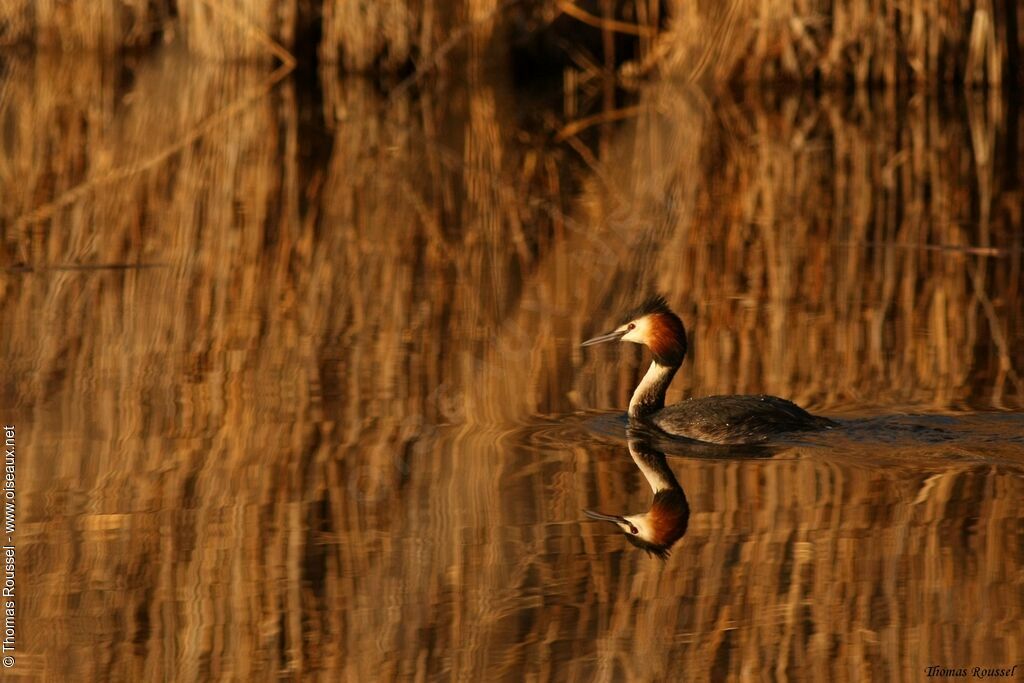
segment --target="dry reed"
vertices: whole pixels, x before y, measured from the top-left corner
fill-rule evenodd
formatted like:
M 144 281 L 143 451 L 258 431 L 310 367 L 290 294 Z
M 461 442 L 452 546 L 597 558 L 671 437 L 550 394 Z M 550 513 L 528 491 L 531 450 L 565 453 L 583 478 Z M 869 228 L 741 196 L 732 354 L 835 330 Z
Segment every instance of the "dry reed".
M 290 50 L 294 44 L 298 24 L 299 0 L 287 0 L 283 2 L 255 3 L 236 0 L 177 0 L 179 20 L 190 49 L 205 56 L 226 60 L 266 60 L 274 56 L 289 64 L 292 60 Z
M 1019 81 L 1024 32 L 1016 3 L 986 0 L 965 7 L 961 3 L 918 0 L 894 4 L 885 0 L 810 2 L 804 0 L 668 2 L 668 30 L 658 33 L 664 18 L 658 0 L 634 0 L 594 4 L 556 0 L 499 2 L 495 0 L 360 2 L 348 0 L 251 2 L 247 0 L 181 0 L 173 5 L 162 0 L 46 2 L 8 2 L 0 11 L 0 42 L 26 42 L 72 48 L 114 48 L 149 44 L 155 34 L 182 31 L 193 52 L 226 60 L 264 60 L 269 53 L 287 61 L 307 36 L 320 35 L 319 58 L 350 71 L 398 72 L 429 58 L 440 44 L 471 26 L 472 55 L 505 55 L 510 44 L 524 38 L 523 31 L 548 32 L 557 18 L 568 19 L 583 28 L 601 28 L 604 62 L 579 61 L 580 69 L 597 73 L 622 61 L 614 52 L 615 36 L 636 35 L 639 41 L 640 70 L 654 69 L 687 79 L 758 82 L 782 80 L 844 84 L 962 81 L 971 84 Z M 569 53 L 576 54 L 583 32 L 559 30 Z M 511 5 L 524 5 L 526 10 L 506 11 Z
M 327 0 L 323 6 L 323 36 L 319 53 L 324 61 L 342 64 L 347 70 L 359 72 L 369 70 L 376 65 L 381 69 L 394 71 L 404 67 L 416 53 L 430 54 L 432 45 L 437 41 L 434 12 L 446 12 L 447 2 L 438 6 L 428 0 L 424 2 L 404 0 L 384 3 L 355 3 L 344 0 Z
M 1024 34 L 1013 28 L 1019 25 L 1019 9 L 1015 3 L 988 1 L 970 4 L 916 0 L 902 4 L 878 0 L 840 1 L 821 3 L 798 0 L 772 0 L 765 2 L 731 0 L 727 2 L 675 3 L 674 22 L 660 46 L 664 71 L 687 78 L 755 82 L 820 80 L 835 84 L 945 83 L 959 80 L 971 84 L 996 84 L 1019 81 Z
M 156 36 L 168 28 L 173 3 L 168 0 L 78 0 L 71 2 L 60 0 L 6 0 L 0 6 L 0 46 L 29 42 L 39 46 L 67 50 L 97 50 L 107 53 L 127 47 L 143 47 L 150 44 Z

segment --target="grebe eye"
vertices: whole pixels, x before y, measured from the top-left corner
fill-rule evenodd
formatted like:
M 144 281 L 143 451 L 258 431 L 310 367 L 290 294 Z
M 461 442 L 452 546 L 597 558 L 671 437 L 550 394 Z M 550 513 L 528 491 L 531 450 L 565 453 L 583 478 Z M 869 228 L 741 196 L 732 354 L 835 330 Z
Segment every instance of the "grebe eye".
M 633 535 L 638 534 L 638 530 L 635 526 L 631 524 L 630 526 L 630 530 Z
M 630 322 L 632 323 L 628 323 L 627 330 L 631 331 L 631 330 L 635 329 L 636 326 L 635 323 Z

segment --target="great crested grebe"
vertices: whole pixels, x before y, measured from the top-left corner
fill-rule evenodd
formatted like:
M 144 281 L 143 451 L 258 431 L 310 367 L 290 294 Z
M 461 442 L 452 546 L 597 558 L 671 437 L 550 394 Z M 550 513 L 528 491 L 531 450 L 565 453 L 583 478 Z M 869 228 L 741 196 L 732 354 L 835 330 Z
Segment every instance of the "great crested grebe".
M 662 559 L 667 558 L 670 549 L 686 532 L 690 515 L 690 509 L 683 489 L 668 466 L 664 453 L 655 449 L 645 441 L 631 436 L 628 443 L 631 456 L 651 487 L 654 497 L 649 512 L 623 516 L 606 514 L 589 510 L 583 512 L 591 519 L 611 522 L 617 525 L 632 544 Z
M 687 349 L 687 337 L 682 321 L 669 307 L 662 296 L 655 295 L 625 316 L 625 322 L 613 331 L 585 341 L 582 345 L 587 346 L 610 341 L 628 341 L 648 346 L 653 355 L 653 362 L 634 392 L 627 412 L 631 421 L 652 426 L 668 434 L 711 443 L 733 445 L 760 443 L 775 435 L 790 432 L 829 429 L 836 425 L 832 420 L 812 415 L 789 400 L 767 395 L 733 395 L 692 398 L 667 407 L 664 403 L 666 391 L 684 359 Z

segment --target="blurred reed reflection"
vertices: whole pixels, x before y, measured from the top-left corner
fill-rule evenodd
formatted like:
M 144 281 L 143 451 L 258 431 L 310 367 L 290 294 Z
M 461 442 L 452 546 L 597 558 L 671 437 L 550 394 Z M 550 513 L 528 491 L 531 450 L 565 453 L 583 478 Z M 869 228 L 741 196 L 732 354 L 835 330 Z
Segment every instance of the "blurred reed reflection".
M 930 663 L 1017 662 L 1022 634 L 1019 414 L 1006 412 L 952 443 L 846 441 L 834 448 L 805 446 L 763 461 L 684 460 L 675 468 L 693 511 L 686 537 L 666 563 L 655 562 L 581 520 L 582 508 L 642 509 L 634 464 L 621 450 L 599 445 L 566 415 L 582 408 L 622 408 L 644 365 L 639 353 L 622 364 L 579 352 L 576 344 L 647 288 L 666 290 L 692 329 L 695 352 L 675 390 L 689 394 L 767 391 L 830 414 L 1022 408 L 1020 111 L 994 94 L 965 100 L 750 92 L 709 97 L 671 84 L 649 86 L 634 95 L 635 114 L 617 125 L 571 126 L 555 103 L 470 70 L 465 84 L 388 96 L 366 81 L 325 78 L 318 91 L 264 71 L 191 62 L 170 48 L 153 57 L 118 64 L 49 55 L 2 59 L 0 150 L 4 417 L 19 428 L 19 557 L 29 582 L 23 602 L 21 674 L 51 680 L 342 678 L 357 681 L 399 677 L 636 679 L 784 674 L 812 666 L 832 679 L 909 677 Z

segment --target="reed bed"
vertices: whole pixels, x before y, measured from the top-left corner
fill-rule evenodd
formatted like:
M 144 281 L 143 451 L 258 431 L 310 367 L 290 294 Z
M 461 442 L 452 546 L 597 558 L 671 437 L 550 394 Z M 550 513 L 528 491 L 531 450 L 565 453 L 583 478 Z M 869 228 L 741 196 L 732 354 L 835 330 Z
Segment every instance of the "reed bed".
M 150 45 L 156 36 L 170 29 L 172 11 L 174 3 L 168 0 L 85 0 L 69 2 L 58 0 L 6 0 L 0 7 L 0 45 L 28 43 L 41 47 L 76 51 L 80 50 L 95 51 L 108 54 L 126 48 L 138 48 Z
M 192 52 L 223 60 L 264 60 L 275 57 L 289 63 L 296 52 L 311 53 L 305 43 L 316 36 L 320 60 L 354 72 L 396 73 L 430 63 L 437 50 L 453 40 L 467 44 L 473 57 L 505 55 L 511 46 L 527 41 L 560 43 L 573 65 L 571 71 L 594 75 L 625 65 L 627 74 L 656 70 L 686 80 L 763 82 L 788 81 L 848 84 L 948 83 L 994 84 L 1019 82 L 1024 31 L 1017 3 L 991 0 L 976 3 L 911 1 L 897 4 L 882 0 L 793 0 L 706 2 L 623 0 L 611 3 L 557 0 L 464 0 L 452 3 L 417 0 L 371 3 L 345 0 L 253 2 L 246 0 L 115 0 L 29 3 L 16 0 L 0 8 L 0 42 L 27 42 L 70 49 L 97 48 L 105 51 L 148 45 L 157 35 L 183 34 Z M 636 61 L 627 61 L 616 46 L 624 37 L 634 38 L 639 50 Z
M 1020 180 L 1013 175 L 1021 124 L 996 98 L 973 101 L 966 118 L 937 100 L 858 97 L 813 101 L 759 94 L 708 102 L 700 92 L 660 86 L 644 90 L 635 116 L 594 145 L 543 145 L 519 126 L 517 94 L 469 71 L 465 87 L 384 100 L 373 84 L 325 77 L 323 111 L 304 112 L 288 83 L 272 88 L 265 71 L 217 68 L 171 53 L 137 66 L 129 82 L 103 60 L 10 61 L 0 92 L 0 118 L 11 122 L 0 156 L 5 274 L 0 294 L 5 375 L 0 401 L 21 432 L 19 557 L 33 586 L 21 603 L 24 673 L 43 680 L 209 679 L 454 677 L 625 678 L 781 675 L 812 667 L 835 679 L 910 677 L 939 655 L 952 662 L 1020 659 L 1019 485 L 1003 468 L 937 460 L 898 467 L 883 481 L 865 462 L 800 458 L 678 469 L 696 512 L 681 563 L 661 565 L 574 521 L 580 508 L 611 500 L 643 508 L 646 494 L 624 455 L 522 427 L 584 407 L 621 407 L 642 368 L 639 355 L 581 354 L 576 344 L 646 288 L 665 289 L 693 329 L 694 349 L 675 394 L 766 390 L 828 410 L 1021 408 Z M 322 120 L 330 142 L 324 158 L 308 154 L 301 128 L 310 117 Z
M 240 2 L 236 0 L 176 0 L 179 23 L 190 50 L 204 56 L 220 60 L 265 61 L 275 57 L 287 63 L 294 61 L 290 50 L 294 50 L 300 19 L 300 1 L 288 0 L 281 2 Z
M 660 46 L 663 68 L 681 77 L 713 80 L 772 81 L 819 81 L 835 84 L 949 83 L 994 84 L 1019 81 L 1022 35 L 1019 29 L 1019 9 L 1015 3 L 989 2 L 972 3 L 928 2 L 889 3 L 880 0 L 821 2 L 797 0 L 773 0 L 769 2 L 732 1 L 727 3 L 678 3 L 675 20 Z
M 434 16 L 435 12 L 446 13 L 445 2 L 436 7 L 432 2 L 411 2 L 407 0 L 385 3 L 354 3 L 341 0 L 329 0 L 323 4 L 323 36 L 319 52 L 321 58 L 328 62 L 342 64 L 346 70 L 357 72 L 368 71 L 376 67 L 386 71 L 396 71 L 406 66 L 415 54 L 429 54 L 438 39 L 436 33 L 440 27 Z

